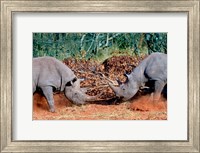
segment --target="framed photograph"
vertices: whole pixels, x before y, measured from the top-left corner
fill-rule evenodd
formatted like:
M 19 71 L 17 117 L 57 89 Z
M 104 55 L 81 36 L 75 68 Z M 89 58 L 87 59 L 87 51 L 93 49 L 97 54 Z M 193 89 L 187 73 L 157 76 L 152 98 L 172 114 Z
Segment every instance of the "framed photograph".
M 1 96 L 1 152 L 199 152 L 199 69 L 199 1 L 137 1 L 133 0 L 127 1 L 31 1 L 17 1 L 1 0 Z
M 167 120 L 167 33 L 104 33 L 100 32 L 96 33 L 33 33 L 33 61 L 32 65 L 33 91 L 33 120 Z

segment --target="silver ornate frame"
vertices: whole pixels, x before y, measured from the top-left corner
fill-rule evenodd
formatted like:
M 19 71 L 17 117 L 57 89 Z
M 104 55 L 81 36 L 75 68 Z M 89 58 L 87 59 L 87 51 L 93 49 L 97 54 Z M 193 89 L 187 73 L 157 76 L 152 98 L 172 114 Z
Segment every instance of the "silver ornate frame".
M 102 1 L 94 0 L 79 0 L 75 1 L 71 0 L 48 0 L 50 1 L 43 0 L 39 1 L 31 0 L 1 0 L 1 32 L 0 71 L 0 89 L 1 93 L 0 98 L 1 106 L 0 104 L 1 112 L 1 130 L 0 134 L 1 152 L 200 152 L 199 144 L 200 140 L 199 126 L 200 122 L 199 117 L 199 103 L 200 83 L 199 81 L 200 77 L 199 73 L 200 68 L 199 61 L 200 54 L 199 49 L 199 0 L 147 0 L 143 1 L 133 0 L 128 0 L 124 1 L 120 0 L 107 1 L 101 0 Z M 152 12 L 156 13 L 169 12 L 187 12 L 188 18 L 188 94 L 189 95 L 188 102 L 188 141 L 13 141 L 12 138 L 12 93 L 12 58 L 13 60 L 12 51 L 12 15 L 16 12 L 114 12 Z

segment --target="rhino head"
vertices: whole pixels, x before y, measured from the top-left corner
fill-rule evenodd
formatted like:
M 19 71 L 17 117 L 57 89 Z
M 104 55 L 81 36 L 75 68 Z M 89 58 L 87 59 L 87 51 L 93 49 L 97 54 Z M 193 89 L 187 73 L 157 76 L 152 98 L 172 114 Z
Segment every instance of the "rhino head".
M 80 88 L 80 85 L 81 79 L 74 78 L 76 79 L 73 80 L 65 86 L 65 96 L 74 103 L 79 105 L 81 104 L 85 104 L 86 102 L 95 101 L 99 98 L 96 96 L 90 96 L 84 93 L 87 91 L 83 88 Z
M 130 75 L 125 74 L 125 75 L 127 78 L 125 82 L 123 83 L 121 83 L 118 79 L 117 81 L 119 85 L 118 87 L 114 86 L 113 84 L 109 83 L 109 85 L 114 92 L 117 97 L 122 99 L 124 101 L 131 99 L 137 92 L 139 89 L 139 85 L 137 81 Z

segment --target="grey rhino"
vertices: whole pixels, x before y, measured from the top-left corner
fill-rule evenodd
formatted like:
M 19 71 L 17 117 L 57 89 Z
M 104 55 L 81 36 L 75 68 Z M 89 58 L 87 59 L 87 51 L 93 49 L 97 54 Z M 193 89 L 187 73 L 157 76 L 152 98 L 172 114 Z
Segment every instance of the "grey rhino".
M 154 81 L 154 87 L 153 100 L 156 101 L 160 99 L 161 93 L 164 87 L 167 83 L 167 54 L 161 53 L 153 53 L 149 55 L 149 56 L 139 63 L 139 65 L 128 75 L 129 74 L 125 74 L 127 78 L 124 84 L 119 82 L 120 86 L 118 87 L 115 86 L 109 83 L 110 86 L 114 92 L 115 92 L 116 96 L 121 98 L 125 101 L 130 99 L 136 94 L 140 87 L 144 86 L 146 82 L 150 81 Z
M 55 112 L 53 95 L 53 91 L 64 91 L 66 97 L 70 100 L 76 104 L 83 104 L 87 101 L 95 101 L 97 98 L 94 96 L 89 97 L 91 96 L 86 95 L 84 91 L 80 88 L 80 81 L 75 75 L 73 71 L 63 63 L 55 58 L 51 57 L 40 57 L 36 58 L 33 58 L 32 64 L 33 72 L 32 70 L 32 75 L 33 95 L 37 88 L 41 89 L 48 102 L 50 112 Z M 77 99 L 77 96 L 81 98 Z

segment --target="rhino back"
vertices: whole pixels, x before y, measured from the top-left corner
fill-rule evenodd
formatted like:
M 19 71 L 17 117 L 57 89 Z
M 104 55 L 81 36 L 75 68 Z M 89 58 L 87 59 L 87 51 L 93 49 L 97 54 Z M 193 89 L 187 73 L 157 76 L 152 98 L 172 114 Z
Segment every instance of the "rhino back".
M 40 87 L 45 86 L 52 86 L 56 88 L 62 88 L 59 90 L 64 90 L 64 87 L 67 82 L 73 80 L 73 79 L 75 76 L 73 72 L 65 65 L 60 61 L 52 57 L 39 57 L 33 59 L 33 81 L 36 85 Z
M 166 82 L 167 80 L 167 55 L 162 53 L 154 53 L 152 54 L 148 57 L 148 58 L 146 62 L 146 67 L 144 73 L 145 76 L 149 78 L 147 79 L 154 80 L 160 80 Z
M 167 55 L 162 53 L 153 53 L 150 55 L 139 63 L 139 64 L 132 72 L 130 76 L 130 80 L 136 80 L 138 83 L 140 85 L 149 80 L 161 80 L 166 82 L 167 80 Z

